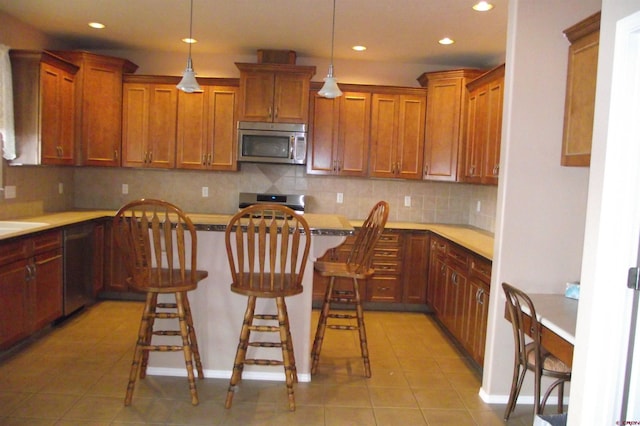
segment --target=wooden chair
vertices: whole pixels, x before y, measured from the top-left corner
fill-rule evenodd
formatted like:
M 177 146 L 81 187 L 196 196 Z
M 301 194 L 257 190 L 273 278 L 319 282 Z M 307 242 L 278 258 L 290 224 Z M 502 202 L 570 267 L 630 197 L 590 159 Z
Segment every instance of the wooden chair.
M 137 379 L 145 377 L 150 351 L 183 351 L 187 371 L 192 404 L 197 406 L 198 398 L 193 369 L 194 362 L 200 379 L 204 378 L 187 292 L 196 289 L 198 282 L 207 277 L 207 271 L 197 270 L 197 237 L 195 228 L 191 221 L 178 207 L 165 201 L 150 199 L 142 199 L 125 204 L 116 214 L 113 220 L 113 228 L 114 238 L 121 251 L 128 277 L 127 281 L 132 288 L 146 293 L 146 301 L 141 321 L 125 398 L 125 405 L 130 405 Z M 154 321 L 158 319 L 178 319 L 179 330 L 164 330 L 154 329 Z M 154 335 L 165 336 L 181 336 L 182 345 L 152 344 L 151 340 Z M 175 303 L 158 303 L 159 294 L 172 294 L 175 298 Z M 186 249 L 190 244 L 190 254 Z
M 298 380 L 293 346 L 285 298 L 302 293 L 302 279 L 310 248 L 311 236 L 309 227 L 303 216 L 298 215 L 290 208 L 278 205 L 261 204 L 245 208 L 231 218 L 225 233 L 226 248 L 232 277 L 231 291 L 248 297 L 247 306 L 242 326 L 232 374 L 226 400 L 225 407 L 230 409 L 236 386 L 241 379 L 244 364 L 276 366 L 283 365 L 284 369 L 290 410 L 295 410 L 293 383 Z M 247 358 L 247 347 L 272 348 L 281 348 L 282 360 Z M 258 298 L 275 299 L 277 314 L 255 314 L 256 302 Z M 251 341 L 251 335 L 253 331 L 279 333 L 279 343 L 271 341 Z M 275 321 L 279 325 L 265 325 Z
M 541 344 L 540 326 L 534 305 L 526 293 L 504 282 L 502 286 L 507 300 L 506 304 L 509 317 L 512 325 L 515 345 L 514 368 L 511 390 L 504 416 L 506 422 L 514 409 L 527 370 L 534 371 L 534 416 L 543 413 L 547 400 L 554 388 L 558 387 L 558 412 L 563 413 L 563 405 L 564 383 L 571 380 L 571 368 L 547 351 Z M 556 379 L 548 388 L 540 402 L 542 376 L 546 376 Z M 528 312 L 530 319 L 524 313 Z
M 373 208 L 358 233 L 352 249 L 346 262 L 315 261 L 314 268 L 323 276 L 331 278 L 326 289 L 315 337 L 311 355 L 312 361 L 311 373 L 316 374 L 326 327 L 338 330 L 359 330 L 361 354 L 363 359 L 366 377 L 371 377 L 371 372 L 359 282 L 371 276 L 375 271 L 370 265 L 370 261 L 373 255 L 374 249 L 383 231 L 388 217 L 389 209 L 388 202 L 380 201 Z M 356 315 L 351 314 L 333 313 L 332 310 L 335 303 L 355 305 Z M 347 278 L 351 280 L 352 286 L 350 290 L 338 290 L 334 288 L 336 278 Z M 328 323 L 328 319 L 338 319 L 340 323 L 345 320 L 356 319 L 357 325 Z

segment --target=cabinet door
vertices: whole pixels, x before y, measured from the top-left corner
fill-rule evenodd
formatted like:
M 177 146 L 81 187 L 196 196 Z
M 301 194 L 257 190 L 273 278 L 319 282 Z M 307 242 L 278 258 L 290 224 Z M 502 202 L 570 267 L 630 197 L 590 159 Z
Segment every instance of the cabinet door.
M 504 75 L 501 78 L 489 84 L 488 93 L 487 132 L 487 138 L 484 156 L 482 183 L 497 185 L 498 182 L 500 159 L 502 120 L 503 104 L 504 90 L 503 92 L 504 80 Z
M 148 154 L 148 165 L 155 168 L 175 168 L 176 148 L 177 104 L 178 92 L 174 85 L 162 85 L 158 84 L 152 86 L 150 94 L 149 117 L 149 124 L 147 148 Z
M 595 101 L 596 80 L 597 76 L 600 28 L 600 11 L 564 31 L 567 38 L 571 43 L 568 54 L 568 64 L 565 100 L 564 123 L 561 164 L 565 166 L 590 166 L 590 161 Z
M 304 73 L 276 73 L 275 78 L 273 116 L 273 122 L 296 123 L 307 123 L 308 119 L 308 109 L 310 80 L 308 74 Z
M 74 153 L 75 100 L 74 95 L 74 75 L 42 62 L 40 74 L 41 97 L 40 101 L 41 113 L 40 131 L 41 143 L 41 164 L 56 165 L 73 165 L 75 160 Z
M 27 282 L 26 278 L 28 274 L 26 258 L 18 261 L 2 265 L 0 265 L 0 349 L 6 349 L 19 340 L 29 335 L 28 322 L 29 317 L 28 313 Z
M 113 66 L 97 61 L 87 60 L 81 67 L 83 75 L 82 112 L 82 127 L 81 134 L 84 157 L 84 165 L 91 166 L 120 166 L 122 98 L 122 70 L 117 66 Z
M 148 157 L 147 144 L 149 140 L 149 122 L 150 92 L 152 89 L 150 85 L 125 83 L 123 87 L 123 141 L 122 166 L 127 167 L 142 167 L 146 165 Z
M 402 272 L 403 278 L 403 302 L 423 304 L 427 302 L 427 273 L 429 266 L 429 237 L 427 233 L 406 233 L 404 245 L 405 247 Z
M 338 149 L 338 137 L 340 106 L 341 105 L 340 98 L 329 99 L 319 96 L 315 91 L 311 97 L 311 114 L 312 118 L 310 124 L 308 153 L 307 158 L 307 173 L 311 174 L 326 175 L 337 173 L 336 161 Z
M 481 365 L 483 364 L 487 324 L 489 297 L 489 290 L 486 284 L 471 279 L 469 286 L 468 299 L 468 328 L 464 345 L 471 355 L 473 359 Z
M 34 295 L 33 299 L 35 304 L 33 322 L 33 331 L 38 330 L 53 321 L 61 317 L 63 313 L 63 268 L 62 249 L 58 248 L 35 256 L 33 265 L 34 269 L 33 281 L 32 286 L 34 290 Z
M 208 168 L 214 170 L 227 170 L 231 171 L 237 169 L 237 150 L 236 129 L 235 110 L 237 95 L 237 88 L 233 87 L 206 87 L 208 102 L 207 124 L 208 126 L 207 139 L 207 144 L 209 155 Z
M 371 142 L 371 176 L 380 177 L 395 177 L 397 168 L 396 154 L 398 127 L 398 96 L 392 95 L 373 94 L 372 99 Z
M 338 145 L 338 174 L 346 176 L 366 176 L 368 172 L 370 129 L 371 95 L 367 93 L 358 93 L 346 92 L 340 98 L 339 138 Z
M 274 87 L 275 81 L 273 72 L 261 72 L 243 71 L 241 77 L 241 101 L 238 112 L 239 121 L 273 121 L 273 109 Z
M 205 92 L 193 93 L 185 93 L 181 91 L 178 94 L 177 146 L 177 167 L 184 169 L 206 169 L 209 154 L 207 145 L 208 141 L 206 133 L 207 126 L 206 119 L 206 103 Z
M 398 140 L 396 155 L 398 164 L 397 169 L 397 177 L 405 179 L 421 179 L 422 175 L 424 155 L 425 127 L 426 99 L 424 96 L 412 95 L 401 95 L 399 99 Z
M 488 125 L 487 118 L 489 95 L 488 86 L 484 85 L 472 91 L 469 96 L 467 122 L 467 132 L 464 167 L 463 173 L 465 182 L 476 183 L 480 183 L 482 178 L 483 154 L 487 140 L 487 131 Z
M 425 163 L 425 177 L 432 180 L 455 181 L 457 176 L 458 160 L 458 148 L 462 130 L 460 126 L 461 102 L 461 95 L 463 88 L 462 80 L 458 78 L 449 78 L 428 83 L 426 130 Z
M 94 255 L 93 262 L 93 289 L 92 296 L 95 300 L 100 292 L 104 290 L 104 272 L 105 250 L 105 225 L 102 223 L 97 223 L 94 229 L 94 242 L 93 251 Z

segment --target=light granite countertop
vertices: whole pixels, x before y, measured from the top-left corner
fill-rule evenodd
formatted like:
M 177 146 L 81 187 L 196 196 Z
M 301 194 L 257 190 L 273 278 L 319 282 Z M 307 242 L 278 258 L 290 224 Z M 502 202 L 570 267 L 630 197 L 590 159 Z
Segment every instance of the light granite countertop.
M 490 260 L 492 259 L 494 238 L 492 233 L 467 225 L 459 225 L 401 222 L 388 222 L 385 228 L 404 230 L 429 231 L 448 239 Z M 35 222 L 47 224 L 24 230 L 7 233 L 0 235 L 1 240 L 54 228 L 72 225 L 76 223 L 114 216 L 115 210 L 91 210 L 89 211 L 72 211 L 53 213 L 27 218 L 14 220 L 22 222 Z M 362 226 L 363 220 L 348 220 L 343 216 L 331 214 L 320 214 L 306 213 L 305 217 L 315 235 L 348 235 L 352 233 L 354 227 Z M 222 231 L 231 217 L 229 214 L 189 214 L 189 216 L 199 230 Z

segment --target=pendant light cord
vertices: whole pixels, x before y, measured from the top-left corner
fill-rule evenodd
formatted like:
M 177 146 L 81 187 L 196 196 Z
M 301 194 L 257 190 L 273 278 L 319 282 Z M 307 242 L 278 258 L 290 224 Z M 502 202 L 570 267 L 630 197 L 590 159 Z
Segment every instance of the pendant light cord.
M 332 29 L 332 33 L 331 54 L 331 67 L 333 68 L 334 48 L 335 27 L 335 18 L 336 0 L 333 0 L 333 8 Z
M 193 42 L 192 33 L 193 13 L 193 0 L 190 0 L 190 20 L 189 39 L 189 61 L 191 61 L 191 50 Z

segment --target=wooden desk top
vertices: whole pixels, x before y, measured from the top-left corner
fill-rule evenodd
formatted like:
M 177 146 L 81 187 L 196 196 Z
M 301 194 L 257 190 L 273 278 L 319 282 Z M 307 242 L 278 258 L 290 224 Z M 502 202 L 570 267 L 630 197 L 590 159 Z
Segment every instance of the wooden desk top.
M 572 365 L 573 353 L 575 338 L 575 331 L 577 318 L 578 300 L 567 298 L 562 294 L 528 294 L 535 307 L 539 322 L 542 328 L 541 333 L 541 345 L 570 367 Z M 529 316 L 530 314 L 523 306 L 523 312 Z M 508 312 L 505 309 L 505 318 L 509 320 Z M 525 326 L 530 327 L 526 323 L 525 319 Z

